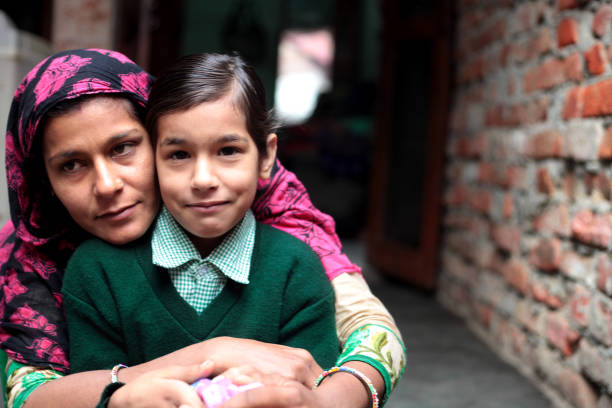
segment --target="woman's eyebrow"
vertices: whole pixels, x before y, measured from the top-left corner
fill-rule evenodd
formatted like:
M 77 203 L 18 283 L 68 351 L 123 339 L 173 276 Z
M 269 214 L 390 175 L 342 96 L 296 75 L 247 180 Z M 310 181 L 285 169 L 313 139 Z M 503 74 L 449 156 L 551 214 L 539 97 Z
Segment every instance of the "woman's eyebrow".
M 83 153 L 83 150 L 73 149 L 68 149 L 70 150 L 61 151 L 49 157 L 46 161 L 50 163 L 58 159 L 65 159 L 73 157 Z M 107 145 L 111 145 L 139 131 L 136 127 L 116 134 L 110 137 L 105 144 Z

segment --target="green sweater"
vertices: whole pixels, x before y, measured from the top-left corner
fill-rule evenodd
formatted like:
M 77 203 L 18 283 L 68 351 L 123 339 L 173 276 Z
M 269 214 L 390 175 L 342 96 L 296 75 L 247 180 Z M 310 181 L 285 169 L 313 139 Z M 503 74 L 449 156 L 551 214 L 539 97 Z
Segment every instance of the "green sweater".
M 307 349 L 323 368 L 335 364 L 339 349 L 335 325 L 333 290 L 316 255 L 307 245 L 288 234 L 258 222 L 248 286 L 229 280 L 220 294 L 200 316 L 180 296 L 171 282 L 167 271 L 153 265 L 150 234 L 128 245 L 116 247 L 99 240 L 87 241 L 76 250 L 69 263 L 64 279 L 63 290 L 70 345 L 70 360 L 72 372 L 110 368 L 119 363 L 130 365 L 142 363 L 203 340 L 219 336 L 228 336 L 251 339 Z

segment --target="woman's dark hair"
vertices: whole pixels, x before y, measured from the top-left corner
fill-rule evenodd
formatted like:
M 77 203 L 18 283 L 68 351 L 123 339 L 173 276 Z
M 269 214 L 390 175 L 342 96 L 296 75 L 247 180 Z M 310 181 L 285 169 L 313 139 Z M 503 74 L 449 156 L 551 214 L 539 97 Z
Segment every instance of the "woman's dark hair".
M 256 73 L 238 54 L 231 55 L 202 53 L 184 56 L 177 61 L 154 82 L 149 99 L 145 125 L 155 147 L 157 139 L 157 125 L 160 117 L 167 114 L 184 111 L 206 102 L 215 102 L 231 92 L 232 103 L 245 115 L 247 130 L 254 141 L 261 156 L 267 156 L 267 135 L 275 132 L 278 126 L 271 111 L 267 110 L 264 86 Z

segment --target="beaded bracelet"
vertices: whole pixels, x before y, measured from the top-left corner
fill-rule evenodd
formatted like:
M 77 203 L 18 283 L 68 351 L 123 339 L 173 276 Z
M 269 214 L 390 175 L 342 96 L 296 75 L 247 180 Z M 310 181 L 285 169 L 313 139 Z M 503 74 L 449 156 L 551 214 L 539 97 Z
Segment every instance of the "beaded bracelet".
M 127 368 L 129 366 L 122 364 L 116 364 L 111 370 L 111 383 L 117 383 L 118 381 L 118 374 L 119 370 L 123 368 Z
M 315 380 L 315 383 L 313 389 L 317 388 L 321 383 L 325 377 L 330 376 L 339 371 L 349 373 L 358 378 L 364 385 L 369 390 L 370 396 L 370 401 L 372 405 L 372 408 L 378 408 L 379 404 L 378 394 L 370 379 L 358 370 L 349 367 L 343 366 L 335 366 L 325 371 Z

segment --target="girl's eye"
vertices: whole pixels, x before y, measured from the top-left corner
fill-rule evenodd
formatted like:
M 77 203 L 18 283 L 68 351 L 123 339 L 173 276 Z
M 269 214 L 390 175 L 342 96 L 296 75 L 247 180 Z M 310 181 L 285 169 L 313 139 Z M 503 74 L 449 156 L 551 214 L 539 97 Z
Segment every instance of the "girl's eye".
M 239 152 L 238 148 L 231 146 L 220 148 L 219 155 L 223 156 L 227 156 L 235 154 Z
M 113 156 L 123 156 L 129 154 L 134 148 L 136 144 L 132 142 L 124 142 L 126 143 L 121 143 L 113 147 L 112 152 Z
M 173 160 L 184 160 L 188 158 L 189 156 L 189 154 L 185 151 L 175 151 L 170 154 L 170 158 Z
M 66 173 L 70 174 L 75 173 L 83 167 L 82 163 L 81 163 L 76 160 L 71 160 L 62 164 L 61 169 L 64 173 Z

